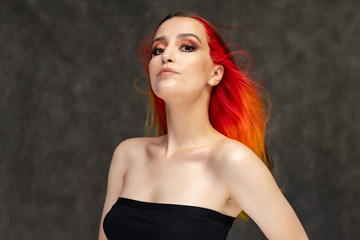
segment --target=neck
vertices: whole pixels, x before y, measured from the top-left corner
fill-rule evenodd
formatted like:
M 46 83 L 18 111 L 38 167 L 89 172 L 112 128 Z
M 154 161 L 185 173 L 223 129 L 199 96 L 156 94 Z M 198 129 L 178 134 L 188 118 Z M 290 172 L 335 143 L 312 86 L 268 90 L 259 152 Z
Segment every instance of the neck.
M 187 149 L 203 146 L 209 143 L 210 137 L 219 134 L 212 126 L 209 119 L 208 109 L 209 103 L 202 101 L 196 101 L 189 104 L 166 104 L 167 129 L 168 131 L 165 137 L 166 145 L 166 156 L 174 155 L 176 152 Z

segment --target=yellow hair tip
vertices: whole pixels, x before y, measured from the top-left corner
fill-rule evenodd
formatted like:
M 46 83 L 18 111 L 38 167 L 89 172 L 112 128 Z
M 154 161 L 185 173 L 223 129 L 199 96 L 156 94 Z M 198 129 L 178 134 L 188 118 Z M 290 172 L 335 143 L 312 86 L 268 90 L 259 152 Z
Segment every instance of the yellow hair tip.
M 237 217 L 241 218 L 242 220 L 249 221 L 249 216 L 243 211 L 241 211 L 238 215 Z

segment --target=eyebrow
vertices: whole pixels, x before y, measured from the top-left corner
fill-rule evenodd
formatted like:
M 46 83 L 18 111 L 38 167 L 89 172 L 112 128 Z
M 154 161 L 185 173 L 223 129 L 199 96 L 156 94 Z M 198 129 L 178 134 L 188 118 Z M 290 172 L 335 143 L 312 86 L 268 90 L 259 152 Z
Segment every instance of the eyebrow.
M 201 44 L 202 44 L 201 40 L 194 34 L 190 33 L 181 33 L 183 34 L 178 34 L 177 38 L 193 37 L 197 39 L 200 43 Z M 155 42 L 160 41 L 164 41 L 167 39 L 164 37 L 159 37 L 157 38 L 152 41 L 152 46 Z

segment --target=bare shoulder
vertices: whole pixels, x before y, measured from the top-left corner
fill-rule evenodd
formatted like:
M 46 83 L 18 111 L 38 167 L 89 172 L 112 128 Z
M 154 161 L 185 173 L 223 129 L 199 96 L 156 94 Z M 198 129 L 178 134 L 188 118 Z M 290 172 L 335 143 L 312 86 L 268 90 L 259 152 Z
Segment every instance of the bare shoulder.
M 239 199 L 242 194 L 246 192 L 245 189 L 251 189 L 264 182 L 274 182 L 273 176 L 261 159 L 250 149 L 239 141 L 228 139 L 219 144 L 214 152 L 215 170 L 218 176 L 224 183 L 227 186 L 230 196 Z
M 226 139 L 220 142 L 214 149 L 215 150 L 213 155 L 215 160 L 218 164 L 220 169 L 225 171 L 233 169 L 235 167 L 239 174 L 242 170 L 245 171 L 250 166 L 263 168 L 264 167 L 266 168 L 265 164 L 261 160 L 254 152 L 242 143 L 238 141 L 230 139 Z
M 304 230 L 300 222 L 292 208 L 280 190 L 276 182 L 271 173 L 259 157 L 251 150 L 241 143 L 233 140 L 228 140 L 221 143 L 218 147 L 215 158 L 218 166 L 218 171 L 219 175 L 226 186 L 228 192 L 232 200 L 256 222 L 268 239 L 308 239 Z M 276 215 L 276 221 L 273 220 Z
M 234 140 L 225 140 L 218 145 L 214 157 L 218 166 L 217 170 L 228 191 L 229 195 L 234 202 L 254 220 L 264 233 L 268 239 L 308 239 L 304 230 L 300 222 L 292 208 L 283 195 L 271 173 L 259 157 L 251 150 L 241 143 Z M 277 221 L 273 221 L 275 215 Z
M 136 155 L 140 153 L 145 149 L 147 145 L 153 141 L 151 137 L 138 137 L 136 138 L 130 138 L 123 141 L 115 148 L 113 158 L 116 159 L 123 159 L 121 158 L 127 159 L 131 158 L 135 155 Z
M 137 138 L 131 138 L 124 140 L 120 143 L 119 143 L 114 152 L 116 154 L 118 154 L 123 153 L 123 154 L 131 152 L 134 149 L 132 148 L 140 147 L 143 143 L 147 141 L 146 139 L 148 138 L 144 137 L 139 137 Z
M 134 147 L 141 145 L 147 144 L 159 141 L 162 137 L 162 136 L 158 137 L 141 137 L 129 138 L 121 142 L 118 146 L 119 147 L 127 147 L 136 146 Z
M 121 184 L 119 184 L 133 164 L 145 154 L 146 145 L 147 145 L 152 141 L 151 138 L 143 137 L 137 138 L 130 138 L 125 140 L 118 144 L 114 151 L 110 165 L 109 170 L 108 179 L 108 186 L 110 186 L 110 191 L 119 194 L 121 187 L 120 189 Z M 117 191 L 113 191 L 112 186 L 116 186 L 120 188 L 115 190 Z
M 150 138 L 148 137 L 137 137 L 135 138 L 131 138 L 124 140 L 117 146 L 116 150 L 125 150 L 130 147 L 136 147 L 149 141 Z
M 123 141 L 115 148 L 113 156 L 113 162 L 117 162 L 121 161 L 122 163 L 132 161 L 141 158 L 145 154 L 147 149 L 149 145 L 156 144 L 160 141 L 161 141 L 161 137 L 139 137 L 135 138 L 130 138 Z

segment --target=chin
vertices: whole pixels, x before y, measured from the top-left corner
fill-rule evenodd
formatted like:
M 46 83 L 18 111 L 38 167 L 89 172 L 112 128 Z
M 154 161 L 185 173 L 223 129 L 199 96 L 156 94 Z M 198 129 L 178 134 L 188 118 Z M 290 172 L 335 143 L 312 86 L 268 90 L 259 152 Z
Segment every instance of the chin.
M 168 79 L 164 80 L 161 80 L 156 83 L 157 84 L 152 85 L 152 88 L 156 96 L 157 96 L 163 99 L 163 97 L 168 96 L 170 96 L 175 94 L 180 91 L 179 90 L 175 80 Z
M 175 91 L 170 91 L 169 89 L 165 90 L 161 90 L 157 89 L 156 91 L 154 90 L 155 95 L 165 101 L 171 100 L 173 98 L 177 95 L 177 92 Z

